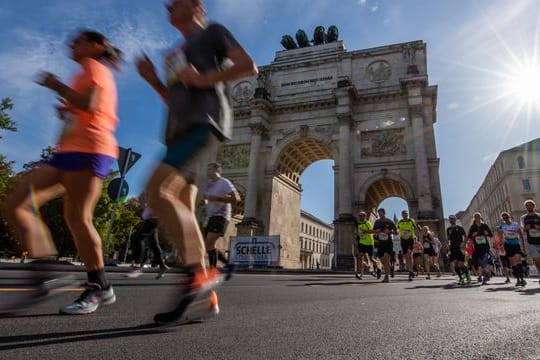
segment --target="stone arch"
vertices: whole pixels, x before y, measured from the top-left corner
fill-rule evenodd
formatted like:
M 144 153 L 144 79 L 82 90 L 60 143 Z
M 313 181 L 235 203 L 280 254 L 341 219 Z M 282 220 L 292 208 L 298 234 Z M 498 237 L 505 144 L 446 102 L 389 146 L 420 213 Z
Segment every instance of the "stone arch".
M 387 173 L 380 173 L 372 176 L 365 181 L 360 187 L 357 192 L 360 206 L 365 210 L 376 214 L 376 206 L 388 197 L 395 196 L 403 198 L 408 203 L 410 207 L 415 198 L 415 194 L 413 186 L 401 176 L 397 174 Z M 358 211 L 359 209 L 354 209 Z
M 327 139 L 322 138 L 315 136 L 295 136 L 288 142 L 278 147 L 273 155 L 274 170 L 276 174 L 284 176 L 295 184 L 298 184 L 302 173 L 308 166 L 317 161 L 329 159 L 334 160 L 335 155 Z

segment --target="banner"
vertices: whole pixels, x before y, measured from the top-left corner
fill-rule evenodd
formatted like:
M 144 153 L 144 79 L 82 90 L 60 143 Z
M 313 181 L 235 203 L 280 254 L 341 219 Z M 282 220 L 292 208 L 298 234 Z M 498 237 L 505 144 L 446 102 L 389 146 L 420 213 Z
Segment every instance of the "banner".
M 279 265 L 280 235 L 275 236 L 231 237 L 230 250 L 230 262 L 240 265 L 258 265 L 275 266 Z

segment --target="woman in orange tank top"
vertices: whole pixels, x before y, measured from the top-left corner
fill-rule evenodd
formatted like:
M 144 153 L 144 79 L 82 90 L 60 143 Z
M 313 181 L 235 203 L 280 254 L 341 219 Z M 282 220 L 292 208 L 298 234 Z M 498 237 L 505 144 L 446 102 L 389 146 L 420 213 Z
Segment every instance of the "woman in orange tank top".
M 69 44 L 72 59 L 81 66 L 69 86 L 50 73 L 42 73 L 38 84 L 54 91 L 62 100 L 58 110 L 59 116 L 65 123 L 57 144 L 57 151 L 51 160 L 42 163 L 25 175 L 4 205 L 4 213 L 32 258 L 37 259 L 56 255 L 57 251 L 51 238 L 51 234 L 39 217 L 33 214 L 43 203 L 63 194 L 64 218 L 72 234 L 79 253 L 85 264 L 88 275 L 85 292 L 74 302 L 60 308 L 60 313 L 83 314 L 94 312 L 100 304 L 107 304 L 115 302 L 115 295 L 105 276 L 101 240 L 93 224 L 93 212 L 101 193 L 103 179 L 107 177 L 118 153 L 118 148 L 114 134 L 117 125 L 116 106 L 117 99 L 115 81 L 108 66 L 116 70 L 121 59 L 121 52 L 110 44 L 105 36 L 96 31 L 79 31 Z M 31 293 L 36 296 L 49 293 L 51 284 L 61 284 L 63 281 L 49 282 L 37 273 L 35 291 Z

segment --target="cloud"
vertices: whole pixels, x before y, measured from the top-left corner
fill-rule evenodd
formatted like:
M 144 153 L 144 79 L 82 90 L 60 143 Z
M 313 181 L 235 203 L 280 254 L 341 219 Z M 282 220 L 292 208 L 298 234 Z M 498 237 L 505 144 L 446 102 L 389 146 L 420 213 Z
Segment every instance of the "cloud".
M 365 6 L 367 2 L 367 0 L 357 0 L 357 4 L 363 6 Z
M 459 104 L 455 102 L 451 102 L 453 103 L 448 104 L 447 108 L 450 110 L 453 110 L 459 108 Z

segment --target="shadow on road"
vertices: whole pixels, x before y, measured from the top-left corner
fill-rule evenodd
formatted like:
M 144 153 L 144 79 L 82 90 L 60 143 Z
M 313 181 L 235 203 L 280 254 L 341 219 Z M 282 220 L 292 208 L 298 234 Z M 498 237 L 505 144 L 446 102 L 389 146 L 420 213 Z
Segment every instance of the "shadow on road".
M 0 338 L 0 344 L 5 344 L 0 346 L 0 351 L 43 346 L 59 344 L 79 342 L 84 341 L 109 340 L 115 338 L 120 338 L 132 336 L 137 336 L 160 333 L 167 330 L 153 324 L 146 324 L 132 327 L 116 328 L 96 330 L 88 330 L 67 332 L 47 333 L 32 334 L 26 335 L 5 336 Z
M 414 286 L 406 288 L 405 287 L 406 290 L 427 289 L 443 289 L 447 290 L 462 289 L 468 289 L 473 288 L 480 287 L 480 284 L 459 285 L 455 283 L 446 283 L 448 284 L 418 285 Z
M 520 295 L 533 295 L 540 294 L 540 288 L 528 288 L 530 289 L 525 288 L 523 289 L 522 287 L 522 289 L 518 291 Z

